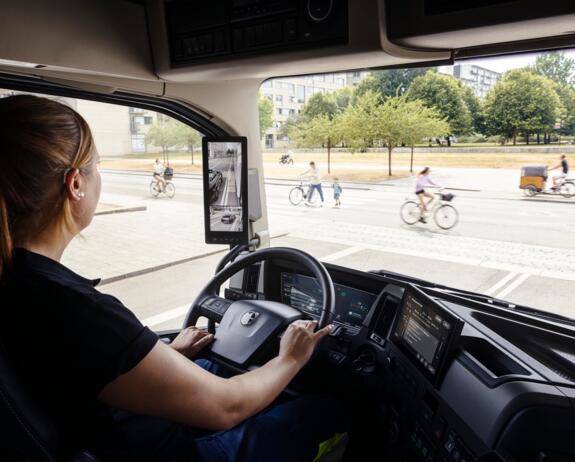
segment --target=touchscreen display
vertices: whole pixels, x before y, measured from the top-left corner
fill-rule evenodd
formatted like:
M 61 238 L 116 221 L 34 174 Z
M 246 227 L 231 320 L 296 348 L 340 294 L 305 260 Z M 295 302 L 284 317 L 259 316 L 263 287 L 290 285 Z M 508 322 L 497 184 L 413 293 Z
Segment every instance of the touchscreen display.
M 281 278 L 282 294 L 282 302 L 311 315 L 319 317 L 321 313 L 322 295 L 321 287 L 315 278 L 307 276 L 291 273 L 282 273 Z M 335 316 L 334 321 L 353 326 L 360 326 L 368 313 L 376 298 L 376 295 L 365 291 L 338 284 L 334 284 L 336 300 L 335 307 Z
M 395 343 L 402 347 L 415 361 L 419 368 L 424 370 L 427 375 L 436 376 L 440 370 L 454 338 L 458 337 L 463 323 L 422 292 L 411 289 L 406 291 L 398 314 L 398 318 L 393 330 L 392 337 Z

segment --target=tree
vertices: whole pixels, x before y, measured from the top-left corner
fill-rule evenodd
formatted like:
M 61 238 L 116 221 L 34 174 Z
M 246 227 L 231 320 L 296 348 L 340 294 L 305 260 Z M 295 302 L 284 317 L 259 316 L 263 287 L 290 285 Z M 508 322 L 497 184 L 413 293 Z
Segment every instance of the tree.
M 322 115 L 326 116 L 331 120 L 339 110 L 334 98 L 329 95 L 325 95 L 319 92 L 312 95 L 300 112 L 310 120 Z
M 554 82 L 554 88 L 561 102 L 563 108 L 563 112 L 560 116 L 561 120 L 561 128 L 557 131 L 563 135 L 571 135 L 575 134 L 575 90 L 570 86 Z
M 402 96 L 409 88 L 414 79 L 424 74 L 429 71 L 433 73 L 434 69 L 418 68 L 406 68 L 402 69 L 398 69 L 375 71 L 360 81 L 355 90 L 356 97 L 362 96 L 368 91 L 372 91 L 376 93 L 382 105 L 387 97 Z
M 145 136 L 145 140 L 146 144 L 150 144 L 162 148 L 163 158 L 164 156 L 164 162 L 166 161 L 169 148 L 179 144 L 177 121 L 168 117 L 167 121 L 163 118 L 158 118 L 158 120 L 148 131 Z
M 260 138 L 262 138 L 268 129 L 272 127 L 273 123 L 273 103 L 266 97 L 260 93 L 258 100 L 259 116 L 260 134 Z
M 176 146 L 182 146 L 186 147 L 187 151 L 191 153 L 191 162 L 194 166 L 194 147 L 201 145 L 201 135 L 198 131 L 187 125 L 176 121 L 174 121 L 176 125 L 175 126 L 175 134 L 177 141 Z
M 431 138 L 448 134 L 450 128 L 448 123 L 442 119 L 435 109 L 426 107 L 420 100 L 410 101 L 405 104 L 403 109 L 406 113 L 404 120 L 404 133 L 402 140 L 405 144 L 409 145 L 411 149 L 410 166 L 410 172 L 413 172 L 413 167 L 414 147 L 416 143 L 420 142 L 425 138 Z
M 463 91 L 459 82 L 453 77 L 436 73 L 428 70 L 425 74 L 414 79 L 406 93 L 407 98 L 411 100 L 421 99 L 427 107 L 435 107 L 441 117 L 448 121 L 450 125 L 452 133 L 459 134 L 466 134 L 471 132 L 472 128 L 472 118 L 469 110 L 464 100 Z
M 485 120 L 482 108 L 481 102 L 477 96 L 473 92 L 470 87 L 464 85 L 460 83 L 461 92 L 463 100 L 466 105 L 471 117 L 472 123 L 473 131 L 479 133 L 485 133 Z
M 575 72 L 575 61 L 571 58 L 566 57 L 563 53 L 555 52 L 551 52 L 537 57 L 534 65 L 530 69 L 540 75 L 563 85 L 573 86 L 575 82 L 573 75 Z
M 340 142 L 342 138 L 340 120 L 341 116 L 337 116 L 331 119 L 325 114 L 321 114 L 316 117 L 305 122 L 294 126 L 288 133 L 291 140 L 295 142 L 298 146 L 305 147 L 325 146 L 327 149 L 327 154 L 328 174 L 331 174 L 331 148 L 336 144 Z
M 376 124 L 376 116 L 380 103 L 378 94 L 373 91 L 368 91 L 357 98 L 353 104 L 349 106 L 341 116 L 339 121 L 342 138 L 346 145 L 353 149 L 364 149 L 372 146 L 378 135 Z
M 527 134 L 550 131 L 563 110 L 562 106 L 553 86 L 553 82 L 546 78 L 535 74 L 527 69 L 516 69 L 507 72 L 488 93 L 485 102 L 485 112 L 487 128 L 489 133 L 504 136 L 512 139 L 515 146 L 518 133 L 522 132 Z

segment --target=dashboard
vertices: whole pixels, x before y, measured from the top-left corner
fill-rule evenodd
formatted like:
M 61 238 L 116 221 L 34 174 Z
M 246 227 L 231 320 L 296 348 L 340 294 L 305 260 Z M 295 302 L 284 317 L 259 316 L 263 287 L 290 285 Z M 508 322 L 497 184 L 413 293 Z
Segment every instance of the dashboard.
M 358 433 L 365 436 L 361 446 L 368 448 L 362 460 L 373 460 L 374 450 L 381 460 L 404 462 L 485 462 L 489 461 L 538 462 L 563 462 L 575 460 L 575 449 L 569 436 L 575 432 L 575 326 L 554 322 L 509 308 L 495 306 L 454 290 L 447 290 L 393 273 L 368 273 L 326 264 L 335 286 L 336 303 L 333 323 L 340 327 L 322 342 L 315 369 L 319 371 L 310 382 L 313 388 L 328 377 L 353 399 L 365 425 Z M 236 293 L 233 298 L 263 298 L 287 304 L 316 319 L 320 316 L 322 293 L 314 277 L 291 262 L 273 262 L 251 267 L 244 275 L 244 280 L 230 284 L 228 295 Z

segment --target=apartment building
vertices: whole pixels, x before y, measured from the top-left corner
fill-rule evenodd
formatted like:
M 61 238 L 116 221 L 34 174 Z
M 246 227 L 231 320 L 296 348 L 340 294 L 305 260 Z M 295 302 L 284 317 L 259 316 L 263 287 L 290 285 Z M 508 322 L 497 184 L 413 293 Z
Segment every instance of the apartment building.
M 443 66 L 439 68 L 439 72 L 445 74 L 450 75 L 458 79 L 465 85 L 472 89 L 475 95 L 480 98 L 484 98 L 488 92 L 495 84 L 501 76 L 503 74 L 482 67 L 470 64 L 457 64 L 453 66 Z
M 289 139 L 279 133 L 282 126 L 288 118 L 297 115 L 311 96 L 317 93 L 330 93 L 344 87 L 356 85 L 369 72 L 359 71 L 345 73 L 310 75 L 301 77 L 278 79 L 271 79 L 264 82 L 261 87 L 261 93 L 273 103 L 273 126 L 262 136 L 262 148 L 280 148 L 289 145 Z

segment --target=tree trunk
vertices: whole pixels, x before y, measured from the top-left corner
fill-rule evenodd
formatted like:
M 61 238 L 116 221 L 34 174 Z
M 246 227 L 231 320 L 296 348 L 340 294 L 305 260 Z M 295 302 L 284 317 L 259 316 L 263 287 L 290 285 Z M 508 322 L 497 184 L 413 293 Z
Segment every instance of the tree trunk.
M 529 133 L 526 133 L 526 144 L 529 145 L 530 140 L 529 136 L 530 137 Z
M 389 144 L 388 147 L 388 175 L 391 176 L 392 176 L 391 163 L 391 159 L 392 149 L 393 149 Z
M 517 130 L 515 129 L 513 129 L 513 134 L 512 136 L 513 142 L 514 147 L 516 144 Z
M 411 147 L 411 151 L 410 166 L 410 173 L 413 173 L 413 166 L 414 150 L 414 146 L 412 143 Z
M 450 147 L 451 147 L 451 135 L 448 135 L 447 138 L 447 146 Z
M 327 151 L 328 169 L 328 174 L 332 173 L 331 172 L 331 160 L 330 156 L 331 152 L 331 140 L 328 136 L 327 143 Z
M 537 144 L 540 144 L 540 134 L 538 131 L 537 136 Z
M 194 147 L 192 143 L 191 148 L 191 161 L 193 167 L 194 164 Z

